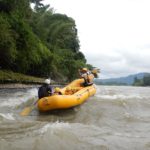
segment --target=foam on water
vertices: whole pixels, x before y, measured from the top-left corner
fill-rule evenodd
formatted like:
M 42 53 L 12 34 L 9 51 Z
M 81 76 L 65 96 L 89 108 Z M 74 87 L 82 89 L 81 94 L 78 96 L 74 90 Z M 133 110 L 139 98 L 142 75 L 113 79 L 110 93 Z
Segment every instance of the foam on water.
M 113 86 L 97 86 L 97 92 L 95 96 L 99 101 L 104 100 L 119 100 L 134 101 L 136 100 L 143 101 L 143 99 L 146 100 L 146 103 L 150 103 L 150 99 L 149 88 L 142 87 L 144 88 L 138 87 L 131 87 L 125 86 L 127 87 Z
M 148 97 L 144 97 L 134 94 L 136 95 L 126 95 L 119 94 L 115 95 L 97 95 L 98 98 L 105 99 L 113 99 L 111 100 L 118 99 L 141 99 L 146 98 Z
M 52 130 L 58 130 L 70 127 L 69 123 L 58 122 L 58 121 L 54 123 L 50 123 L 43 126 L 39 131 L 39 132 L 43 134 L 44 133 L 48 131 L 50 128 L 52 132 Z
M 11 120 L 15 120 L 15 118 L 13 114 L 14 113 L 10 113 L 4 114 L 0 113 L 0 119 L 1 117 L 3 121 L 3 119 Z
M 147 150 L 150 148 L 150 130 L 149 126 L 150 122 L 150 89 L 148 88 L 129 87 L 105 86 L 97 86 L 97 93 L 87 101 L 81 105 L 71 110 L 61 111 L 56 112 L 52 113 L 51 112 L 44 114 L 37 113 L 30 115 L 26 117 L 18 117 L 15 108 L 17 106 L 21 107 L 25 105 L 29 106 L 29 99 L 37 96 L 37 90 L 36 88 L 23 91 L 18 90 L 18 92 L 2 94 L 1 100 L 0 104 L 0 149 L 11 150 L 21 149 L 24 150 L 28 149 L 37 150 L 78 150 L 84 150 L 82 149 L 91 150 L 107 150 L 109 149 L 114 150 L 118 149 L 125 150 L 133 149 L 140 150 L 142 149 Z M 4 108 L 7 111 L 3 111 Z M 9 109 L 6 108 L 9 106 Z
M 31 99 L 35 99 L 36 96 L 37 98 L 37 90 L 35 87 L 34 89 L 30 89 L 25 92 L 23 91 L 19 92 L 21 91 L 17 92 L 8 94 L 10 93 L 8 93 L 7 97 L 2 97 L 1 100 L 2 101 L 0 105 L 0 107 L 14 107 L 21 104 L 26 102 Z

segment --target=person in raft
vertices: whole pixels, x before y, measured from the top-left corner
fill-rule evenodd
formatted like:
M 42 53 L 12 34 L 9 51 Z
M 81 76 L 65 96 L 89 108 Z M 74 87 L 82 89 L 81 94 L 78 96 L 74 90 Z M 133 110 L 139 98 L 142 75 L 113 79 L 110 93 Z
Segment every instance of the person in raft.
M 91 72 L 86 68 L 81 68 L 83 69 L 79 69 L 79 73 L 80 77 L 84 79 L 83 87 L 84 86 L 89 86 L 93 84 L 92 78 L 91 80 L 90 77 Z
M 54 95 L 62 95 L 62 93 L 59 87 L 56 87 L 54 93 Z
M 51 81 L 51 79 L 47 79 L 43 82 L 45 83 L 40 87 L 38 91 L 38 95 L 39 99 L 43 98 L 44 97 L 51 96 L 53 93 L 53 89 L 50 85 Z

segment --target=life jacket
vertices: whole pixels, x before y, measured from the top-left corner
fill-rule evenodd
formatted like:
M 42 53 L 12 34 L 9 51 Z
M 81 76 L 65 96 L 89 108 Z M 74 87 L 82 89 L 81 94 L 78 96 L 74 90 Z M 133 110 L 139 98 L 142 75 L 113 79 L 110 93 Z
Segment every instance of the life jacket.
M 65 93 L 65 95 L 72 95 L 73 93 L 72 89 L 67 90 L 66 88 Z
M 42 98 L 45 97 L 52 95 L 52 87 L 49 85 L 45 85 L 44 83 L 44 85 L 40 87 L 38 91 L 38 96 L 40 100 Z
M 93 74 L 89 73 L 91 72 L 87 72 L 83 74 L 82 75 L 82 76 L 84 80 L 83 86 L 84 85 L 85 86 L 89 86 L 93 84 L 93 80 L 94 78 Z

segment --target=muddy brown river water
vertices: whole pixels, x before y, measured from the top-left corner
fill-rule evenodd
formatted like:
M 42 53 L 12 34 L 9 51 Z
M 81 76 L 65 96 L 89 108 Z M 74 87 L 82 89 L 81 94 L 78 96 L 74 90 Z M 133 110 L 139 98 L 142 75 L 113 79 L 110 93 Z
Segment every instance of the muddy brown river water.
M 37 88 L 13 89 L 0 89 L 0 150 L 150 150 L 150 87 L 141 87 L 119 86 L 97 86 L 97 93 L 82 105 L 71 109 L 51 112 L 44 114 L 39 113 L 36 108 L 29 116 L 25 117 L 20 116 L 19 113 L 24 108 L 31 105 L 37 98 Z

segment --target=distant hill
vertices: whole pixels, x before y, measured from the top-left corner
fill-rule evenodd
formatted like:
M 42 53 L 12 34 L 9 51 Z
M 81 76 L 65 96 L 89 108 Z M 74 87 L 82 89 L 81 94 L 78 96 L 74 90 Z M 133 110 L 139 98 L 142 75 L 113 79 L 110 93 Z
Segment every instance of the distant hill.
M 150 73 L 147 73 L 143 72 L 145 73 L 140 73 L 131 75 L 124 77 L 115 78 L 105 79 L 95 79 L 95 84 L 108 85 L 132 85 L 134 83 L 134 79 L 136 78 L 139 79 L 143 79 L 144 76 L 146 76 L 150 75 Z

